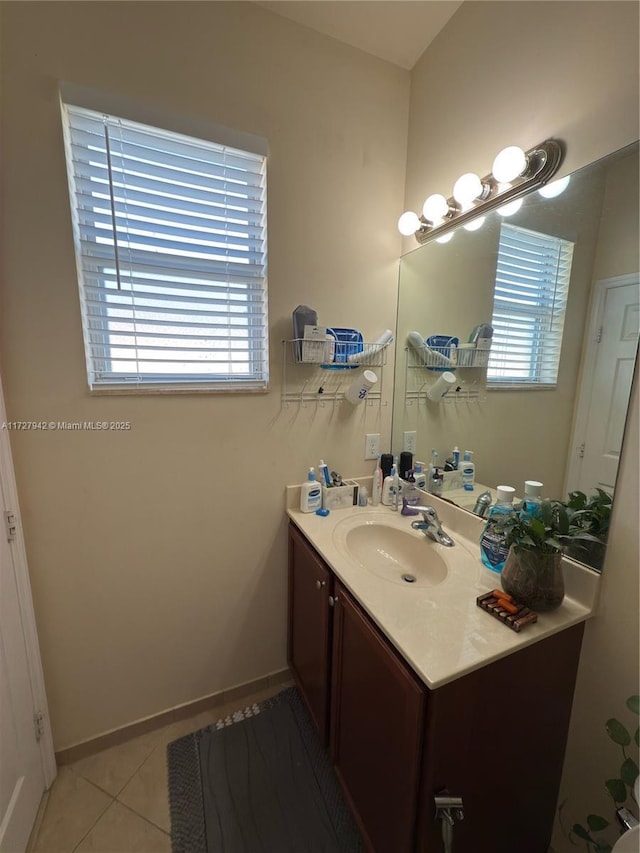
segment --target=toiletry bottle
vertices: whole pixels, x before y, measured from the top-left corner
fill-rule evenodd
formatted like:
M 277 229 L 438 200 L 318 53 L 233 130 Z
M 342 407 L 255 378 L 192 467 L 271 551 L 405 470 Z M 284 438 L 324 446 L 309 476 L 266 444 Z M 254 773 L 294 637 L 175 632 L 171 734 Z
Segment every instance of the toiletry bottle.
M 403 484 L 400 479 L 399 474 L 399 467 L 398 458 L 397 455 L 394 459 L 394 465 L 391 473 L 393 482 L 392 483 L 392 501 L 391 506 L 394 511 L 398 510 L 400 503 L 401 493 Z
M 453 462 L 454 470 L 458 470 L 460 461 L 460 454 L 458 446 L 455 446 L 452 453 Z
M 524 496 L 521 507 L 520 514 L 521 518 L 531 518 L 536 514 L 540 507 L 542 499 L 542 493 L 543 483 L 532 480 L 526 480 L 524 488 Z
M 399 479 L 394 465 L 392 465 L 390 474 L 384 479 L 382 493 L 382 497 L 381 501 L 383 505 L 392 507 L 394 503 L 394 499 L 397 487 L 399 489 Z
M 471 461 L 472 451 L 465 450 L 462 466 L 462 477 L 463 489 L 467 491 L 473 491 L 475 482 L 475 464 Z
M 380 461 L 380 457 L 379 455 L 373 474 L 371 502 L 373 506 L 378 506 L 381 500 L 383 483 L 383 476 Z
M 416 485 L 414 471 L 409 471 L 407 475 L 407 479 L 402 492 L 402 508 L 401 513 L 404 515 L 415 515 L 419 512 L 412 508 L 420 504 L 420 494 Z
M 490 510 L 488 519 L 481 536 L 480 543 L 480 553 L 483 564 L 492 571 L 501 572 L 507 557 L 509 549 L 505 544 L 506 531 L 505 526 L 512 516 L 514 511 L 512 505 L 515 489 L 508 486 L 497 486 L 497 502 Z
M 380 459 L 380 466 L 382 470 L 383 476 L 383 480 L 390 474 L 393 463 L 393 457 L 391 453 L 382 453 Z
M 438 454 L 437 450 L 432 449 L 430 462 L 429 467 L 427 480 L 429 488 L 433 477 L 433 472 L 437 464 Z
M 317 482 L 313 468 L 310 468 L 308 475 L 307 482 L 303 483 L 300 488 L 300 508 L 302 512 L 314 512 L 322 506 L 322 491 L 321 484 Z
M 424 469 L 424 462 L 416 461 L 414 468 L 414 474 L 415 484 L 417 488 L 426 491 L 427 487 L 427 475 Z
M 322 458 L 320 459 L 319 470 L 321 479 L 327 487 L 331 486 L 331 480 L 328 467 Z
M 408 472 L 413 469 L 413 454 L 408 451 L 403 451 L 400 455 L 399 475 L 402 479 L 406 479 L 408 476 Z
M 442 495 L 443 475 L 437 466 L 430 468 L 429 476 L 428 491 L 433 494 L 438 495 Z

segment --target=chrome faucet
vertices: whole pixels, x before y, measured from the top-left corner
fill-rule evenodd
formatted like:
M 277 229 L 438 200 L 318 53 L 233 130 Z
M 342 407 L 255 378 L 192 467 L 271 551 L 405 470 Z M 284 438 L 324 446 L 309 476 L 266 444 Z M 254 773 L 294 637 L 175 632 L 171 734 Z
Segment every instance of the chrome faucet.
M 435 508 L 431 506 L 415 506 L 414 509 L 421 512 L 424 520 L 422 522 L 416 521 L 411 524 L 412 528 L 418 530 L 423 530 L 427 536 L 440 544 L 451 548 L 455 543 L 443 530 Z

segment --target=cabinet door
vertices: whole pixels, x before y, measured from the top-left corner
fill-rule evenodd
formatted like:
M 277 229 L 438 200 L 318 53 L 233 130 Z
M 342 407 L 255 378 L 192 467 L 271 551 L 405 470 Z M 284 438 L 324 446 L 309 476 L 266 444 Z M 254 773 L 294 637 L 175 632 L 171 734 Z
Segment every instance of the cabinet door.
M 367 617 L 336 580 L 335 590 L 331 728 L 331 751 L 336 770 L 370 848 L 377 853 L 406 853 L 414 849 L 416 810 L 425 698 L 424 688 Z
M 329 597 L 332 592 L 332 573 L 294 526 L 289 526 L 289 595 L 288 660 L 299 689 L 316 724 L 324 744 L 328 743 L 328 713 L 331 633 Z

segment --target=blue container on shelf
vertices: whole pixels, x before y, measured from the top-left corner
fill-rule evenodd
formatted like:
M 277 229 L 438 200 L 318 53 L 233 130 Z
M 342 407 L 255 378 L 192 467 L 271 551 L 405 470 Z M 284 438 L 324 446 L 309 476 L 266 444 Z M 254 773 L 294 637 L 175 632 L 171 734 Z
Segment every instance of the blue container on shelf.
M 443 359 L 450 359 L 452 354 L 451 350 L 458 347 L 460 338 L 446 335 L 431 335 L 425 341 L 426 345 L 434 351 L 435 360 L 437 360 L 437 355 L 443 356 Z M 448 371 L 455 367 L 455 362 L 448 365 L 428 366 L 429 370 L 441 372 Z
M 349 356 L 362 352 L 364 348 L 363 337 L 361 332 L 355 329 L 349 328 L 344 328 L 332 327 L 327 329 L 327 333 L 332 335 L 336 338 L 335 347 L 335 351 L 333 364 L 323 366 L 329 369 L 356 369 L 360 366 L 357 364 L 347 364 L 347 360 Z

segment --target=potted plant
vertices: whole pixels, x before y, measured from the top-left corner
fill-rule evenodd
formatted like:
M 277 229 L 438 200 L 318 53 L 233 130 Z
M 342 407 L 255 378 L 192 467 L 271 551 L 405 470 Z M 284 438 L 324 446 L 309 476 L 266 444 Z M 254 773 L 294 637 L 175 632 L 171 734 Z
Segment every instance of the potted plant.
M 567 556 L 585 563 L 598 570 L 602 569 L 606 548 L 613 499 L 611 495 L 598 487 L 597 493 L 588 497 L 585 493 L 578 490 L 570 492 L 568 500 L 565 504 L 569 512 L 570 526 L 574 528 L 579 528 L 595 537 L 595 541 L 587 540 L 572 542 L 567 549 Z
M 510 548 L 502 573 L 502 587 L 520 603 L 536 611 L 548 611 L 557 608 L 564 598 L 564 584 L 561 562 L 564 551 L 573 544 L 584 541 L 598 541 L 595 536 L 572 520 L 573 514 L 562 502 L 554 500 L 543 500 L 533 514 L 522 512 L 511 517 L 505 524 L 505 542 Z

